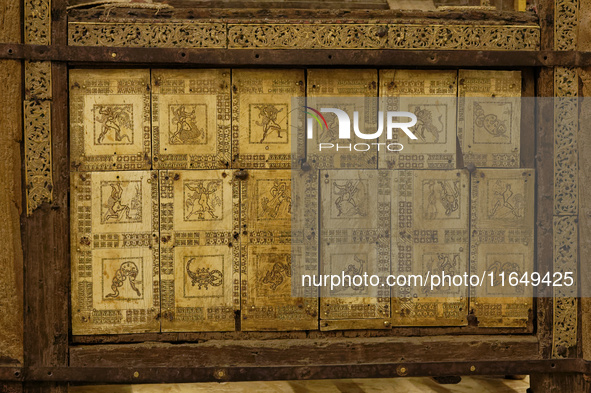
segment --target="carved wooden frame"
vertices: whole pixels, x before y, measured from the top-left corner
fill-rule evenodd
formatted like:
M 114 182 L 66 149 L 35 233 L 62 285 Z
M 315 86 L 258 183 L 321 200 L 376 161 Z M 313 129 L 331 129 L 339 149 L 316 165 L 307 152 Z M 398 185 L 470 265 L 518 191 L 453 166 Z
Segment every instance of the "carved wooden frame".
M 555 0 L 552 7 L 555 19 L 552 48 L 545 41 L 544 32 L 538 25 L 466 24 L 444 24 L 332 23 L 298 24 L 274 23 L 232 23 L 221 21 L 204 23 L 181 21 L 143 21 L 137 24 L 127 20 L 92 22 L 73 21 L 66 25 L 65 2 L 56 0 L 24 0 L 25 43 L 47 45 L 52 43 L 109 47 L 225 48 L 235 50 L 250 48 L 275 49 L 380 49 L 463 50 L 520 50 L 535 51 L 551 49 L 566 51 L 576 50 L 579 0 Z M 55 107 L 66 104 L 64 93 L 54 98 L 54 74 L 62 83 L 66 70 L 65 65 L 43 61 L 25 61 L 24 131 L 27 214 L 32 218 L 25 218 L 24 243 L 28 243 L 36 222 L 43 222 L 50 212 L 42 207 L 45 202 L 51 203 L 55 197 L 54 183 L 63 186 L 64 182 L 55 180 L 64 176 L 64 168 L 54 175 L 57 157 L 52 157 L 52 137 L 56 116 L 63 120 L 64 111 Z M 578 122 L 576 101 L 563 101 L 569 104 L 554 107 L 554 119 L 568 118 L 572 128 L 554 130 L 553 215 L 553 265 L 571 269 L 577 269 L 578 166 L 569 164 L 577 161 L 577 140 Z M 545 335 L 551 338 L 550 349 L 540 343 L 540 357 L 576 357 L 578 300 L 574 298 L 554 298 L 552 306 L 542 311 L 543 317 L 538 322 L 538 338 Z M 37 352 L 27 364 L 46 366 L 68 366 L 68 320 L 41 329 L 28 347 Z M 570 67 L 557 67 L 551 71 L 554 84 L 551 94 L 557 97 L 577 97 L 579 69 Z M 50 288 L 67 286 L 69 273 L 56 274 L 48 270 L 38 273 L 51 283 Z M 51 317 L 26 314 L 26 327 L 37 326 Z M 58 255 L 67 256 L 67 252 L 60 249 L 52 255 L 57 267 L 69 267 L 69 259 L 64 262 Z M 360 42 L 350 41 L 351 32 L 366 34 L 367 38 Z M 312 39 L 291 42 L 286 38 L 311 33 Z M 61 312 L 67 307 L 67 293 L 63 298 L 54 300 Z M 49 345 L 56 354 L 46 359 L 40 353 L 47 349 L 38 346 Z M 55 27 L 50 21 L 52 9 L 59 12 Z M 267 42 L 256 37 L 263 32 L 274 39 Z M 31 269 L 39 263 L 30 264 L 33 256 L 28 254 L 26 269 Z M 405 38 L 418 33 L 418 39 L 409 43 Z M 61 198 L 54 207 L 67 210 Z M 52 33 L 56 28 L 63 36 L 52 39 Z M 68 215 L 61 212 L 58 217 L 50 218 L 50 223 Z M 84 347 L 78 347 L 76 356 L 86 353 Z M 545 308 L 544 302 L 538 302 L 538 310 Z M 51 343 L 49 337 L 59 337 L 59 341 Z M 47 391 L 59 391 L 50 386 Z M 128 39 L 116 40 L 124 35 Z M 330 42 L 328 36 L 337 37 Z M 130 343 L 140 339 L 130 338 Z

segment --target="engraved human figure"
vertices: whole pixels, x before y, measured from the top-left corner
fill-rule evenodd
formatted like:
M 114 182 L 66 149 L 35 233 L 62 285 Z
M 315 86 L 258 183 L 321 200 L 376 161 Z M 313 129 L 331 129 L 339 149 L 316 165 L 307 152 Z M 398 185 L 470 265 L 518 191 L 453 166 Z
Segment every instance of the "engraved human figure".
M 198 215 L 198 219 L 205 219 L 205 213 L 209 214 L 212 219 L 220 218 L 215 213 L 215 206 L 219 203 L 218 198 L 212 197 L 218 189 L 218 185 L 214 182 L 209 182 L 206 187 L 203 182 L 197 182 L 192 186 L 186 182 L 185 187 L 192 192 L 186 199 L 185 204 L 187 213 L 185 219 L 188 219 L 194 215 Z
M 445 215 L 448 216 L 459 208 L 459 196 L 460 194 L 458 182 L 452 181 L 437 181 L 441 187 L 441 198 L 440 196 L 441 203 L 445 209 Z
M 281 261 L 274 262 L 272 269 L 268 271 L 263 279 L 263 283 L 270 285 L 271 289 L 274 290 L 281 285 L 284 281 L 284 275 L 287 277 L 291 277 L 291 257 L 287 256 L 285 262 Z
M 170 137 L 172 143 L 180 144 L 195 141 L 202 137 L 204 134 L 204 128 L 199 129 L 195 126 L 196 116 L 194 107 L 191 112 L 187 112 L 185 105 L 180 105 L 177 109 L 171 108 L 171 112 L 174 114 L 172 121 L 176 126 L 176 130 Z
M 429 218 L 436 218 L 438 213 L 437 204 L 437 198 L 435 188 L 435 184 L 433 181 L 429 181 L 428 184 L 427 206 L 426 211 L 426 216 Z
M 259 117 L 263 119 L 260 121 L 255 121 L 256 125 L 263 127 L 263 134 L 260 143 L 264 142 L 268 135 L 272 132 L 277 132 L 277 138 L 284 138 L 281 134 L 283 130 L 284 131 L 278 123 L 278 114 L 283 111 L 283 108 L 279 109 L 275 105 L 269 104 L 261 104 L 254 107 L 259 110 Z
M 291 212 L 291 203 L 292 201 L 290 192 L 291 192 L 287 182 L 283 181 L 275 180 L 272 187 L 268 190 L 272 198 L 264 197 L 261 199 L 262 215 L 263 217 L 272 218 L 283 217 L 284 213 L 288 216 Z
M 124 107 L 115 109 L 111 106 L 99 106 L 99 114 L 103 115 L 96 120 L 103 124 L 102 129 L 97 139 L 97 143 L 102 144 L 105 137 L 109 132 L 114 132 L 114 137 L 115 141 L 120 142 L 127 138 L 127 142 L 131 142 L 129 135 L 122 133 L 122 126 L 130 128 L 131 126 L 131 118 L 129 113 Z
M 504 183 L 498 179 L 493 188 L 493 196 L 494 204 L 490 213 L 490 217 L 495 217 L 499 218 L 508 217 L 519 218 L 523 217 L 524 211 L 524 199 L 522 193 L 514 194 L 510 183 Z
M 133 219 L 130 215 L 130 206 L 122 203 L 122 199 L 123 189 L 120 182 L 113 182 L 108 185 L 111 187 L 111 193 L 108 199 L 106 207 L 107 207 L 107 212 L 104 218 L 104 221 L 108 221 L 110 219 L 115 219 L 115 221 L 119 221 L 123 218 L 123 214 L 127 219 Z
M 434 137 L 433 143 L 439 143 L 439 135 L 442 131 L 442 129 L 438 129 L 433 123 L 432 112 L 419 106 L 417 106 L 414 111 L 417 118 L 417 122 L 415 126 L 416 134 L 422 141 L 426 141 L 427 139 L 425 132 L 429 133 Z M 438 119 L 441 124 L 442 115 L 440 115 Z
M 460 258 L 459 254 L 454 254 L 451 258 L 451 254 L 441 253 L 437 253 L 437 260 L 431 258 L 430 263 L 430 271 L 435 274 L 448 274 L 452 276 L 456 274 L 456 269 L 460 263 Z M 433 286 L 434 290 L 440 291 L 452 289 L 450 284 L 445 286 L 441 285 Z M 432 292 L 431 287 L 423 287 L 423 292 L 425 293 Z
M 338 196 L 334 202 L 338 211 L 337 218 L 342 215 L 347 216 L 364 215 L 362 206 L 358 204 L 358 195 L 361 190 L 359 183 L 348 180 L 345 184 L 339 185 L 337 182 L 333 183 L 334 186 L 333 193 Z
M 115 273 L 115 275 L 112 280 L 111 290 L 114 292 L 106 295 L 107 298 L 114 298 L 119 296 L 119 289 L 123 286 L 125 281 L 128 280 L 131 287 L 137 294 L 139 296 L 141 296 L 141 292 L 136 286 L 136 278 L 139 272 L 137 265 L 133 261 L 128 261 L 122 263 Z

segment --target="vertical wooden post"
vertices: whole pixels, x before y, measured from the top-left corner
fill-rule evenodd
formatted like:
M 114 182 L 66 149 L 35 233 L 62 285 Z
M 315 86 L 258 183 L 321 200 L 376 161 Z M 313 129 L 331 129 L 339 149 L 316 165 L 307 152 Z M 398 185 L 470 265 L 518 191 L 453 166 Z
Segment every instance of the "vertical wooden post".
M 53 63 L 51 67 L 52 93 L 51 127 L 53 184 L 53 204 L 44 203 L 28 217 L 24 218 L 23 237 L 27 241 L 24 249 L 25 277 L 25 364 L 29 367 L 64 367 L 68 365 L 69 293 L 70 270 L 69 245 L 67 239 L 69 239 L 68 195 L 69 181 L 68 131 L 67 65 L 62 63 Z M 62 0 L 51 0 L 51 29 L 52 45 L 65 45 L 67 41 L 67 31 L 66 2 Z M 40 384 L 27 383 L 24 390 L 28 392 L 67 392 L 67 384 L 44 383 Z
M 22 209 L 21 176 L 22 108 L 22 99 L 21 95 L 22 65 L 21 61 L 3 59 L 0 63 L 0 84 L 3 90 L 0 100 L 0 211 L 0 250 L 0 312 L 0 365 L 23 365 L 23 266 L 19 219 Z M 21 43 L 21 8 L 20 1 L 8 0 L 0 0 L 0 42 L 13 43 Z

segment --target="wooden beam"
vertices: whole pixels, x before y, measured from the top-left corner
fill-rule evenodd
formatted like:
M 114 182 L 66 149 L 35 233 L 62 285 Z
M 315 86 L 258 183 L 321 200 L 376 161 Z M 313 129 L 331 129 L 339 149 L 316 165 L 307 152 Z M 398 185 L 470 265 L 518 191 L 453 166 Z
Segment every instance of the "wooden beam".
M 503 360 L 534 359 L 538 357 L 538 340 L 532 336 L 505 336 L 493 337 L 471 336 L 457 337 L 441 336 L 439 337 L 398 337 L 363 339 L 349 339 L 343 338 L 318 340 L 308 339 L 286 340 L 248 340 L 238 341 L 222 340 L 193 344 L 177 344 L 155 343 L 109 345 L 70 346 L 70 365 L 76 367 L 156 367 L 165 365 L 169 367 L 180 367 L 188 365 L 195 367 L 217 367 L 233 365 L 255 365 L 264 366 L 326 364 L 409 362 L 445 361 L 464 360 Z
M 0 228 L 0 268 L 2 272 L 0 276 L 0 336 L 0 365 L 23 364 L 23 262 L 19 220 L 22 208 L 21 167 L 22 111 L 21 83 L 22 79 L 22 61 L 2 60 L 0 64 L 0 85 L 4 87 L 0 99 L 0 182 L 2 189 L 0 196 L 0 220 L 3 224 Z M 0 42 L 21 42 L 21 8 L 20 1 L 0 0 Z

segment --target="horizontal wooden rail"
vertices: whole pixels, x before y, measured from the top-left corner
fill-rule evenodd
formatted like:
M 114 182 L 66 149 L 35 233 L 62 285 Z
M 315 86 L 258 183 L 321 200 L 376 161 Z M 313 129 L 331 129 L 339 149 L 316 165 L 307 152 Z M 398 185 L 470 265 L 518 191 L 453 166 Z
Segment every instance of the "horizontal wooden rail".
M 189 49 L 167 48 L 136 48 L 72 46 L 8 44 L 3 42 L 0 46 L 0 59 L 11 59 L 65 62 L 79 64 L 117 64 L 121 63 L 154 65 L 178 64 L 200 66 L 303 66 L 308 67 L 327 66 L 392 67 L 408 66 L 417 67 L 488 67 L 536 67 L 571 66 L 582 67 L 591 65 L 591 52 L 563 51 L 485 51 L 463 50 L 395 50 L 389 49 L 377 50 L 317 49 Z

